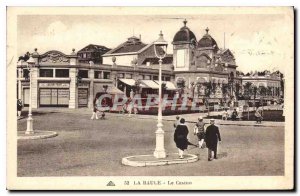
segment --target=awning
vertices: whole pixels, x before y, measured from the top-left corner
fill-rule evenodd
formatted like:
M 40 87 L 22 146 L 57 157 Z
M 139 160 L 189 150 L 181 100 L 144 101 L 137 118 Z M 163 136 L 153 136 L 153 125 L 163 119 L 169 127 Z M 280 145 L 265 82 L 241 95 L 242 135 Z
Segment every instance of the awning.
M 109 94 L 124 94 L 124 92 L 123 92 L 116 87 L 114 86 L 108 85 L 107 92 Z M 94 87 L 94 98 L 95 96 L 98 92 L 102 93 L 106 92 L 105 91 L 103 87 L 103 84 L 95 84 Z
M 208 82 L 208 81 L 207 77 L 197 77 L 197 81 L 201 83 L 203 83 Z
M 169 81 L 166 81 L 166 84 L 167 90 L 176 90 L 177 89 L 173 83 Z
M 112 94 L 123 94 L 125 93 L 117 88 L 118 87 L 113 86 L 109 86 L 107 90 L 107 93 Z
M 135 80 L 133 79 L 119 79 L 120 81 L 130 86 L 134 86 L 135 84 Z
M 167 90 L 177 90 L 177 89 L 173 83 L 169 81 L 163 81 L 161 82 L 166 84 L 166 86 Z M 159 85 L 159 81 L 158 80 L 154 80 L 158 85 Z
M 159 87 L 159 85 L 155 82 L 152 80 L 141 80 L 141 83 L 147 87 L 143 87 L 145 88 L 158 89 Z

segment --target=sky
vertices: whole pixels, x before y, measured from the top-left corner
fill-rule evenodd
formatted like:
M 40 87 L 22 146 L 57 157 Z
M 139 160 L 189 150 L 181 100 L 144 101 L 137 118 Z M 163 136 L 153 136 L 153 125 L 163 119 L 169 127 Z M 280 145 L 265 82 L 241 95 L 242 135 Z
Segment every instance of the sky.
M 146 43 L 150 43 L 158 39 L 158 35 L 161 29 L 165 39 L 169 42 L 168 53 L 172 53 L 173 48 L 172 43 L 173 38 L 176 33 L 183 25 L 182 21 L 186 18 L 188 22 L 187 25 L 194 33 L 199 41 L 205 33 L 205 28 L 210 28 L 209 33 L 216 41 L 220 49 L 224 47 L 224 36 L 225 38 L 225 48 L 229 48 L 235 56 L 238 69 L 243 72 L 268 70 L 273 71 L 279 70 L 284 73 L 285 66 L 289 58 L 293 58 L 293 54 L 289 53 L 291 47 L 293 47 L 293 35 L 287 33 L 290 27 L 286 22 L 286 18 L 282 15 L 269 14 L 251 15 L 242 14 L 204 15 L 179 15 L 174 17 L 174 15 L 145 15 L 141 16 L 129 15 L 25 15 L 19 15 L 17 21 L 17 31 L 18 55 L 20 56 L 28 51 L 33 52 L 34 48 L 38 48 L 38 52 L 42 54 L 50 50 L 57 50 L 69 55 L 74 47 L 77 51 L 89 44 L 94 44 L 103 45 L 109 48 L 113 48 L 126 41 L 128 37 L 133 35 L 137 36 L 141 35 L 142 42 Z

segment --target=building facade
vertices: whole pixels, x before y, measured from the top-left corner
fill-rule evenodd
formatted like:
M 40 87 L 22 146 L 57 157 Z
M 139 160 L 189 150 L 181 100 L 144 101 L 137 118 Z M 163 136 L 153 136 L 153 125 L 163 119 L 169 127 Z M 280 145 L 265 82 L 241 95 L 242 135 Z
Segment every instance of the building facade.
M 256 70 L 256 72 L 247 74 L 242 76 L 243 94 L 250 94 L 251 99 L 264 99 L 268 100 L 277 99 L 283 96 L 282 80 L 281 75 L 275 72 L 271 73 L 270 71 L 265 71 L 259 74 Z
M 32 69 L 30 79 L 26 61 L 20 56 L 17 67 L 17 91 L 18 97 L 26 106 L 29 102 L 29 87 L 30 81 L 32 86 L 32 108 L 44 107 L 67 107 L 71 108 L 86 107 L 92 107 L 96 93 L 105 91 L 113 95 L 120 94 L 128 97 L 137 94 L 145 95 L 158 93 L 158 82 L 159 68 L 158 59 L 155 55 L 153 43 L 147 44 L 142 42 L 141 37 L 131 36 L 125 42 L 110 50 L 104 46 L 90 44 L 77 52 L 73 49 L 71 53 L 67 54 L 54 50 L 40 54 L 36 50 L 31 54 L 36 63 Z M 216 104 L 234 102 L 243 97 L 245 83 L 250 83 L 259 88 L 263 86 L 272 92 L 272 96 L 280 96 L 282 93 L 280 84 L 281 80 L 276 74 L 267 73 L 263 76 L 253 75 L 246 76 L 239 74 L 233 53 L 228 49 L 219 48 L 217 43 L 209 33 L 208 27 L 199 42 L 195 35 L 187 26 L 187 21 L 185 20 L 182 27 L 175 34 L 172 42 L 173 46 L 173 54 L 167 54 L 163 60 L 162 71 L 162 79 L 164 83 L 164 92 L 170 96 L 187 94 L 189 98 L 203 104 Z
M 158 65 L 153 64 L 150 66 L 142 62 L 138 67 L 137 61 L 131 62 L 131 65 L 119 65 L 113 57 L 110 64 L 98 64 L 89 60 L 89 63 L 79 62 L 79 55 L 73 50 L 69 56 L 59 51 L 53 50 L 40 55 L 36 48 L 32 55 L 35 61 L 35 65 L 31 70 L 31 79 L 29 73 L 26 61 L 19 60 L 17 67 L 17 89 L 18 99 L 22 100 L 25 106 L 29 104 L 29 91 L 31 81 L 32 91 L 31 97 L 32 101 L 32 108 L 45 107 L 67 107 L 71 108 L 86 107 L 93 108 L 93 100 L 97 92 L 106 92 L 113 95 L 123 95 L 130 96 L 130 94 L 137 86 L 136 81 L 139 81 L 140 91 L 145 93 L 149 92 L 156 93 L 158 90 Z M 174 79 L 172 71 L 166 67 L 163 71 L 163 78 L 167 84 L 168 90 L 175 90 L 174 84 L 170 81 Z
M 198 42 L 195 35 L 187 26 L 187 22 L 185 19 L 184 25 L 175 35 L 173 39 L 173 58 L 175 82 L 178 88 L 184 88 L 189 93 L 189 97 L 194 98 L 206 99 L 212 102 L 218 102 L 225 97 L 231 98 L 229 97 L 235 94 L 233 92 L 234 88 L 230 87 L 229 83 L 236 83 L 236 70 L 237 66 L 235 62 L 235 57 L 229 49 L 220 49 L 217 43 L 209 33 L 209 29 L 207 27 L 206 32 Z

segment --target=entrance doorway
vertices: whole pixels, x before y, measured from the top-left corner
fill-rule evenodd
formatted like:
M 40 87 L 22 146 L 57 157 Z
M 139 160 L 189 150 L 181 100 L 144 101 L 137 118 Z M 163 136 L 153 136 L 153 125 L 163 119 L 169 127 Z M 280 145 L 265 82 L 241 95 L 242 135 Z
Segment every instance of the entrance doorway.
M 78 89 L 78 107 L 88 107 L 88 89 Z
M 69 89 L 40 89 L 39 96 L 39 102 L 41 107 L 68 107 L 69 103 Z

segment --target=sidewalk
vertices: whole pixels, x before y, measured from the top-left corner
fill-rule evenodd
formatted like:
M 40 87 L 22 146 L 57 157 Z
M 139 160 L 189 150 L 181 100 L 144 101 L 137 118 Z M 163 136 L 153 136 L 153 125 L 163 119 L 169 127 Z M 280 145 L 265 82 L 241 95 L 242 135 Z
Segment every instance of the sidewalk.
M 277 127 L 281 126 L 283 127 L 285 126 L 285 122 L 265 121 L 264 121 L 260 124 L 258 124 L 254 121 L 235 121 L 216 119 L 215 123 L 218 125 L 226 125 L 247 126 L 251 126 L 272 127 Z M 34 117 L 34 112 L 38 112 L 45 113 L 49 112 L 70 113 L 80 113 L 86 115 L 92 115 L 92 113 L 91 109 L 87 108 L 72 109 L 66 108 L 39 108 L 33 110 L 33 119 Z M 132 114 L 131 117 L 128 116 L 128 114 L 110 113 L 105 113 L 107 117 L 111 116 L 120 117 L 133 118 L 144 119 L 151 119 L 155 120 L 157 119 L 157 115 L 141 115 L 137 114 L 137 115 Z M 180 117 L 185 118 L 186 122 L 195 123 L 198 121 L 198 116 L 207 117 L 208 113 L 193 113 L 191 114 L 183 114 L 179 115 Z M 166 121 L 175 121 L 175 119 L 177 115 L 171 115 L 169 116 L 163 116 L 163 120 Z M 204 119 L 204 123 L 209 123 L 209 119 Z M 26 115 L 24 117 L 20 119 L 27 119 Z M 26 107 L 23 111 L 27 112 L 27 108 Z M 210 112 L 211 116 L 213 112 Z

